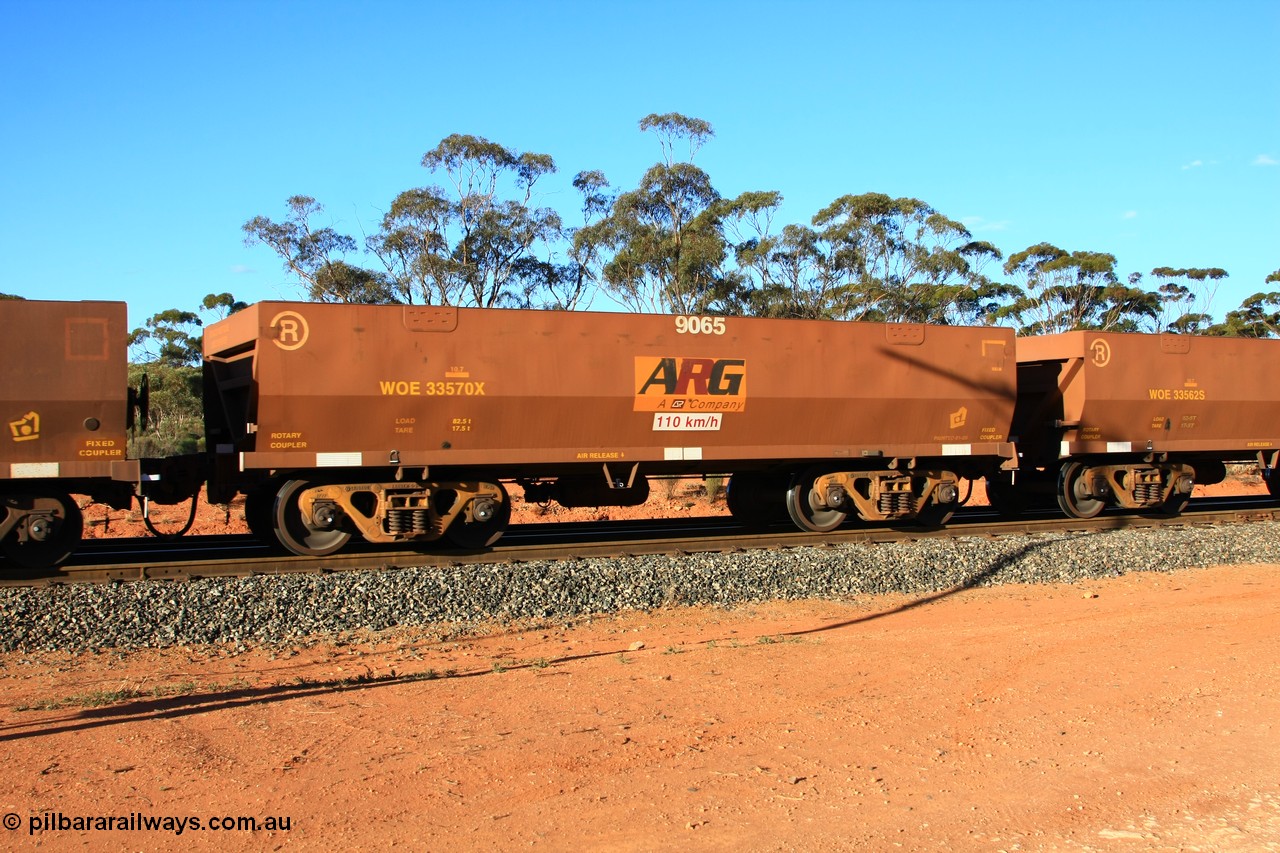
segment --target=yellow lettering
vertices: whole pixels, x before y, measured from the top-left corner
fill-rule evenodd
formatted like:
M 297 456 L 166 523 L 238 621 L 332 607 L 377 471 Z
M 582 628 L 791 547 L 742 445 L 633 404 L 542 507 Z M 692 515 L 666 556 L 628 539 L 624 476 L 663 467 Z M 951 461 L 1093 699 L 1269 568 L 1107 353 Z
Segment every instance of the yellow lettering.
M 1155 400 L 1198 401 L 1203 401 L 1207 399 L 1207 392 L 1202 388 L 1170 389 L 1148 388 L 1149 399 Z
M 485 382 L 437 381 L 379 380 L 379 392 L 385 396 L 485 396 Z
M 385 396 L 416 396 L 421 395 L 421 384 L 417 381 L 395 380 L 379 380 L 379 386 L 381 393 Z

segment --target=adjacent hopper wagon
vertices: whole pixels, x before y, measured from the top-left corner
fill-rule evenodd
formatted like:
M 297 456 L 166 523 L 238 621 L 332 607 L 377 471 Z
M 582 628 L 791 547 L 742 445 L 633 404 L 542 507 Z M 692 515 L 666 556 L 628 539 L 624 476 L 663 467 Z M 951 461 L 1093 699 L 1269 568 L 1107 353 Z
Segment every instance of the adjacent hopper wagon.
M 1094 517 L 1108 505 L 1176 513 L 1186 505 L 1194 485 L 1221 482 L 1228 463 L 1254 463 L 1264 470 L 1275 469 L 1280 453 L 1280 399 L 1273 376 L 1280 359 L 1280 341 L 1162 334 L 1156 335 L 1080 331 L 1018 340 L 1018 400 L 1013 429 L 1021 457 L 1018 469 L 999 474 L 987 488 L 994 504 L 1013 511 L 1034 503 L 1037 496 L 1053 495 L 1063 512 L 1078 518 Z
M 120 509 L 129 507 L 139 475 L 139 462 L 126 458 L 126 435 L 133 407 L 127 381 L 127 310 L 123 302 L 68 302 L 0 300 L 0 369 L 4 370 L 0 391 L 0 544 L 5 557 L 24 567 L 57 565 L 78 545 L 83 524 L 80 510 L 72 495 L 81 493 Z

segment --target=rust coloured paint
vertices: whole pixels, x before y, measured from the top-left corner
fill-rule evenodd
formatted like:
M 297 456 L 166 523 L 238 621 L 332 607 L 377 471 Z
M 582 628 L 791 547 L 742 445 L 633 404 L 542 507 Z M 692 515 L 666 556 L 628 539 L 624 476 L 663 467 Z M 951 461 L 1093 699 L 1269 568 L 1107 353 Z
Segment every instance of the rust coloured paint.
M 1250 460 L 1262 452 L 1268 459 L 1280 446 L 1280 396 L 1275 392 L 1274 367 L 1280 355 L 1280 341 L 1208 337 L 1088 332 L 1073 332 L 1018 340 L 1020 395 L 1015 433 L 1020 433 L 1024 445 L 1042 459 L 1079 454 L 1138 453 L 1210 454 L 1225 459 Z
M 1013 332 L 1003 329 L 737 318 L 261 302 L 205 330 L 206 369 L 218 416 L 210 419 L 209 442 L 246 470 L 400 465 L 494 467 L 523 474 L 576 463 L 642 464 L 646 471 L 709 470 L 765 460 L 847 460 L 855 467 L 870 459 L 1010 455 L 1008 436 L 1015 394 L 1015 353 Z
M 3 366 L 3 381 L 0 385 L 0 478 L 13 480 L 128 477 L 126 454 L 127 364 L 127 310 L 123 302 L 63 302 L 4 300 L 0 302 L 0 362 Z

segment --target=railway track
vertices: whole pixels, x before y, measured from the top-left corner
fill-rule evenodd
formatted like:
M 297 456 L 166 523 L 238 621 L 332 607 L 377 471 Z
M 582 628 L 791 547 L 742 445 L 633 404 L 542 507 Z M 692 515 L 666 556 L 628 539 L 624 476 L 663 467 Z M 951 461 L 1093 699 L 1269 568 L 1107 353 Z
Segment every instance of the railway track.
M 983 507 L 959 511 L 945 528 L 847 526 L 829 533 L 804 533 L 787 524 L 749 532 L 726 516 L 591 523 L 514 525 L 495 547 L 477 551 L 388 549 L 362 544 L 328 557 L 303 557 L 276 553 L 249 535 L 197 536 L 177 539 L 133 538 L 86 540 L 71 562 L 52 571 L 38 572 L 3 566 L 0 587 L 243 576 L 259 574 L 310 573 L 521 562 L 662 554 L 672 555 L 777 548 L 816 547 L 849 544 L 880 544 L 936 537 L 995 537 L 1033 533 L 1116 530 L 1165 526 L 1214 525 L 1280 520 L 1280 508 L 1272 498 L 1261 497 L 1197 498 L 1177 517 L 1107 513 L 1090 520 L 1070 519 L 1053 512 L 1031 513 L 1010 521 Z

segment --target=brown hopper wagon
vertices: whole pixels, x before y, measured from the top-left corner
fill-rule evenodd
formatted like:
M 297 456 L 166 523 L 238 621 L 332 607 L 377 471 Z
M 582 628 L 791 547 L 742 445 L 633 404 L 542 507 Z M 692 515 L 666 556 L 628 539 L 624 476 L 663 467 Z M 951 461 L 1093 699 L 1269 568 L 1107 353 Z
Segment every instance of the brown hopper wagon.
M 957 504 L 959 477 L 984 475 L 1013 455 L 1008 436 L 1015 396 L 1014 334 L 1006 329 L 708 317 L 261 302 L 207 328 L 204 339 L 207 443 L 216 456 L 210 494 L 218 502 L 244 491 L 253 530 L 301 554 L 330 554 L 355 534 L 373 542 L 446 539 L 468 548 L 489 544 L 501 534 L 511 511 L 505 483 L 520 483 L 528 500 L 578 506 L 630 505 L 645 500 L 649 477 L 730 474 L 729 505 L 735 515 L 752 522 L 787 513 L 802 528 L 828 531 L 852 515 L 871 520 L 945 521 Z
M 0 546 L 5 557 L 17 564 L 32 567 L 57 565 L 77 547 L 83 527 L 81 512 L 71 494 L 85 494 L 119 509 L 129 507 L 139 476 L 139 462 L 126 458 L 126 433 L 132 408 L 127 382 L 127 315 L 123 302 L 65 302 L 2 300 L 0 304 L 0 525 Z
M 1257 463 L 1263 470 L 1275 469 L 1280 451 L 1280 398 L 1273 379 L 1280 356 L 1280 341 L 1176 335 L 1152 335 L 1079 331 L 1018 340 L 1018 400 L 1013 429 L 1021 457 L 1017 472 L 1002 472 L 988 487 L 993 503 L 1003 509 L 1017 509 L 1038 495 L 1053 494 L 1062 510 L 1073 517 L 1094 517 L 1107 505 L 1177 513 L 1185 506 L 1195 483 L 1212 484 L 1224 479 L 1226 462 Z

